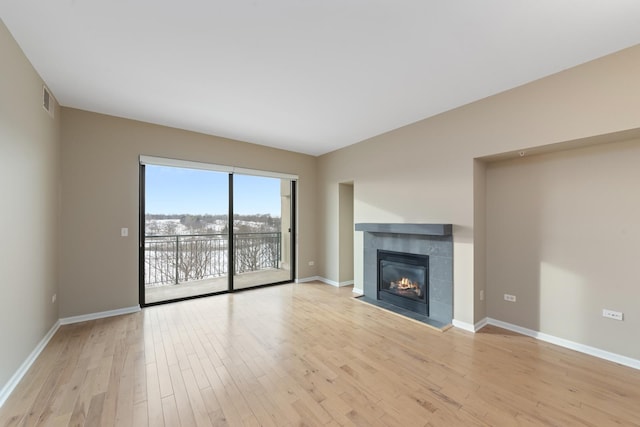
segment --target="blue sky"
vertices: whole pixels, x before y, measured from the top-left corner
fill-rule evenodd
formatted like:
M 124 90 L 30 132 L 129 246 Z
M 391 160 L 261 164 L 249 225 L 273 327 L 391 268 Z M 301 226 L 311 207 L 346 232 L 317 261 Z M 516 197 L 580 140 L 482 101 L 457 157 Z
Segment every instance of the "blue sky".
M 145 168 L 145 208 L 147 214 L 228 214 L 228 173 L 160 166 L 148 165 Z M 279 217 L 281 208 L 280 189 L 280 179 L 261 177 L 234 174 L 234 212 L 238 214 L 269 214 Z

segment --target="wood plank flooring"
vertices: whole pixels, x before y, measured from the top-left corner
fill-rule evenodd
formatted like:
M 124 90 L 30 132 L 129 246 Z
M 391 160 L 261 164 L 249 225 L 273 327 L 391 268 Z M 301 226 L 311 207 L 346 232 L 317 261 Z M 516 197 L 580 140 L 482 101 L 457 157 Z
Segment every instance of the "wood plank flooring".
M 0 426 L 218 426 L 439 426 L 584 425 L 589 426 L 640 425 L 640 372 L 490 326 L 475 335 L 453 328 L 443 333 L 352 299 L 350 288 L 339 289 L 316 283 L 272 287 L 148 308 L 139 313 L 61 327 L 0 411 Z

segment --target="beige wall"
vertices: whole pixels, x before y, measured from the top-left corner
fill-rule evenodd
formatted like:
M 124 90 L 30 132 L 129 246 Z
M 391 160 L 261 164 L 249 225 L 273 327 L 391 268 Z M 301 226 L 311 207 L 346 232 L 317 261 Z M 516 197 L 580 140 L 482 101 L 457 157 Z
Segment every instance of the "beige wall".
M 640 341 L 637 334 L 640 329 L 640 285 L 637 265 L 640 256 L 640 139 L 549 154 L 520 158 L 487 164 L 487 310 L 491 317 L 559 337 L 640 360 Z M 602 308 L 625 312 L 624 322 L 602 318 Z M 516 303 L 505 302 L 502 297 L 506 292 L 517 297 Z
M 58 303 L 51 303 L 52 296 L 58 292 L 57 267 L 59 207 L 59 174 L 60 118 L 52 119 L 42 107 L 42 81 L 0 20 L 0 221 L 2 225 L 0 251 L 0 391 L 58 319 Z
M 319 228 L 322 237 L 320 274 L 335 281 L 337 269 L 328 254 L 335 252 L 338 241 L 335 235 L 336 221 L 337 182 L 353 181 L 355 185 L 355 222 L 414 222 L 454 224 L 454 316 L 456 320 L 472 324 L 482 319 L 486 314 L 484 301 L 479 301 L 479 293 L 482 289 L 482 271 L 476 274 L 476 262 L 482 267 L 484 244 L 474 244 L 475 237 L 483 238 L 483 223 L 477 223 L 475 209 L 482 209 L 483 185 L 476 182 L 483 177 L 482 167 L 474 167 L 474 159 L 490 155 L 569 141 L 592 136 L 640 128 L 640 45 L 546 78 L 402 128 L 320 157 L 318 165 L 319 205 L 321 209 Z M 358 250 L 360 238 L 356 232 L 356 288 L 361 289 L 362 252 Z
M 348 183 L 341 183 L 339 186 L 339 204 L 338 208 L 339 222 L 339 252 L 337 253 L 339 266 L 339 276 L 338 280 L 339 284 L 345 284 L 353 281 L 354 249 L 354 224 L 353 219 L 354 189 L 352 184 Z
M 154 125 L 66 108 L 62 110 L 62 189 L 62 252 L 60 294 L 60 315 L 64 317 L 134 306 L 138 304 L 138 157 L 142 154 L 295 174 L 299 175 L 298 190 L 298 278 L 315 276 L 315 267 L 308 266 L 308 260 L 316 259 L 316 222 L 315 193 L 316 159 L 310 156 Z M 129 227 L 129 237 L 120 237 L 120 227 Z
M 479 319 L 483 319 L 487 316 L 486 311 L 486 251 L 484 250 L 486 243 L 486 222 L 487 218 L 486 213 L 486 166 L 484 162 L 475 159 L 474 164 L 474 223 L 473 227 L 474 233 L 474 246 L 481 250 L 474 250 L 474 289 L 477 289 L 474 293 L 474 320 Z

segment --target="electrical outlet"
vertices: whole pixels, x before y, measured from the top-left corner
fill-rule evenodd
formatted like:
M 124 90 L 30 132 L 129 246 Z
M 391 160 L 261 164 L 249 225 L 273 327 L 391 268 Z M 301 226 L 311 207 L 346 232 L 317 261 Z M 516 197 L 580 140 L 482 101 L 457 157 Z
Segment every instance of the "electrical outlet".
M 623 321 L 623 313 L 614 311 L 613 310 L 603 309 L 602 314 L 602 316 L 608 318 L 620 321 Z
M 53 294 L 51 300 L 52 303 L 56 303 L 55 302 L 57 298 L 57 294 Z
M 507 301 L 512 302 L 516 302 L 516 295 L 504 294 L 504 300 Z
M 314 266 L 315 262 L 313 261 L 309 261 L 308 264 L 310 266 Z
M 121 228 L 121 237 L 127 237 L 128 235 L 128 228 Z
M 480 301 L 484 301 L 485 295 L 484 290 L 480 290 Z

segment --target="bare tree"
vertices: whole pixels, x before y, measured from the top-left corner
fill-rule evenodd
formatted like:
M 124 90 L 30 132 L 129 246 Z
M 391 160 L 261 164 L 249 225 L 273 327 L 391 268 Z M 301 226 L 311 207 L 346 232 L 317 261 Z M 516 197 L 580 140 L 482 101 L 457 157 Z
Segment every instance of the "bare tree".
M 227 217 L 216 215 L 159 215 L 147 216 L 145 234 L 150 238 L 146 241 L 145 260 L 145 284 L 174 284 L 220 276 L 231 273 L 228 269 L 228 244 L 226 229 L 218 235 L 206 234 L 210 228 L 209 224 L 218 224 Z M 274 232 L 273 228 L 279 229 L 280 219 L 267 214 L 235 216 L 238 222 L 234 227 L 236 234 L 234 253 L 236 274 L 270 268 L 278 268 L 280 256 L 280 238 L 278 232 Z M 188 227 L 187 235 L 178 234 L 179 227 Z M 170 237 L 153 239 L 153 235 L 165 235 Z

